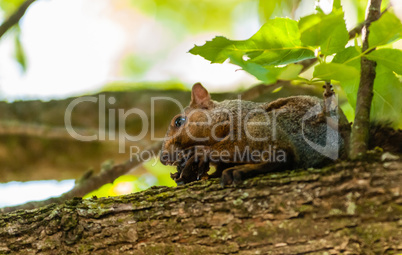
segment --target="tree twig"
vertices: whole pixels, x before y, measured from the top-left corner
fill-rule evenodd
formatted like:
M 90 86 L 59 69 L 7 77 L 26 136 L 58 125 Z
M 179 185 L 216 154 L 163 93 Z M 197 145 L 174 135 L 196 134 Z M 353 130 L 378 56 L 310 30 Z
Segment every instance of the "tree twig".
M 28 8 L 32 3 L 36 1 L 37 0 L 27 0 L 17 9 L 18 10 L 14 13 L 0 25 L 0 38 L 12 27 L 19 22 L 21 18 L 22 18 Z
M 349 31 L 349 40 L 353 39 L 355 36 L 361 34 L 363 27 L 363 26 L 367 24 L 368 20 L 365 21 L 357 25 L 356 27 Z M 390 6 L 388 6 L 380 15 L 380 17 L 386 12 L 389 10 Z M 371 20 L 370 22 L 372 22 Z
M 21 209 L 25 210 L 43 206 L 54 203 L 61 203 L 65 201 L 74 197 L 81 197 L 90 192 L 99 188 L 104 184 L 113 182 L 117 178 L 122 175 L 128 173 L 132 169 L 140 165 L 149 159 L 153 155 L 157 155 L 161 147 L 161 142 L 155 142 L 144 150 L 150 153 L 143 153 L 144 158 L 134 158 L 122 164 L 115 165 L 108 169 L 103 170 L 99 174 L 95 175 L 90 174 L 83 178 L 77 183 L 73 189 L 65 193 L 58 197 L 50 198 L 46 200 L 40 201 L 29 202 L 25 204 L 9 207 L 0 208 L 0 212 L 3 213 L 9 212 Z
M 376 74 L 375 70 L 376 66 L 376 62 L 368 59 L 363 55 L 361 58 L 361 66 L 360 81 L 357 96 L 355 119 L 352 129 L 350 143 L 349 157 L 352 159 L 356 159 L 365 155 L 368 148 L 368 144 L 370 121 L 370 112 L 373 95 L 373 87 Z M 362 53 L 369 49 L 369 28 L 371 23 L 379 19 L 381 15 L 381 0 L 369 0 L 366 12 L 366 20 L 362 30 Z

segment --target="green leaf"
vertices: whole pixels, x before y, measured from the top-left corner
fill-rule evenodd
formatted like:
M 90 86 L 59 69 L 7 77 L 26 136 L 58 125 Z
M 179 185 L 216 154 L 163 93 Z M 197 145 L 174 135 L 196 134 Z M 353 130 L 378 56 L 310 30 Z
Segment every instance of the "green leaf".
M 6 15 L 7 16 L 11 15 L 14 12 L 21 6 L 24 1 L 25 0 L 3 0 L 1 1 L 0 2 L 0 9 L 4 11 Z
M 339 0 L 334 0 L 333 3 L 333 10 L 341 9 L 342 8 L 341 3 L 341 1 Z
M 320 13 L 314 14 L 301 18 L 299 23 L 299 27 L 301 34 L 301 40 L 305 45 L 312 46 L 320 46 L 322 54 L 326 55 L 330 55 L 338 52 L 343 50 L 349 39 L 349 37 L 344 18 L 344 12 L 340 9 L 336 9 L 331 14 L 327 15 Z
M 270 18 L 274 11 L 276 6 L 279 5 L 281 1 L 279 0 L 260 0 L 259 3 L 259 7 L 260 15 L 266 20 L 270 19 Z
M 360 73 L 360 65 L 361 59 L 359 56 L 361 53 L 361 48 L 352 46 L 338 53 L 337 53 L 331 63 L 343 64 L 352 67 Z M 353 110 L 355 108 L 356 104 L 357 93 L 359 85 L 360 79 L 360 74 L 353 79 L 344 80 L 342 77 L 336 79 L 341 79 L 340 84 L 342 88 L 345 93 L 349 103 Z M 348 112 L 351 114 L 351 111 Z
M 238 65 L 245 71 L 251 74 L 260 80 L 267 84 L 275 83 L 278 79 L 281 80 L 289 80 L 296 79 L 304 66 L 297 64 L 290 64 L 284 67 L 267 66 L 263 66 L 259 64 L 252 62 L 243 60 L 241 55 L 234 55 L 230 57 L 231 63 Z
M 263 21 L 263 23 L 270 19 L 272 17 L 292 17 L 294 16 L 294 12 L 298 7 L 301 0 L 259 0 L 259 11 L 260 17 Z
M 199 55 L 210 61 L 212 62 L 210 63 L 223 63 L 227 58 L 228 60 L 228 55 L 234 52 L 236 50 L 232 49 L 229 49 L 233 44 L 234 41 L 230 41 L 230 40 L 222 36 L 218 36 L 212 39 L 212 41 L 208 41 L 202 46 L 194 46 L 189 52 L 195 55 Z
M 367 55 L 367 59 L 373 60 L 380 64 L 397 73 L 402 76 L 402 51 L 398 49 L 390 49 L 384 48 L 386 49 L 379 49 L 374 51 Z
M 361 53 L 361 49 L 362 48 L 358 47 L 351 46 L 336 54 L 332 61 L 332 63 L 345 64 L 349 66 L 352 66 L 359 69 L 360 67 L 360 57 L 358 57 Z
M 359 86 L 360 81 L 360 77 L 354 79 L 343 81 L 341 81 L 340 84 L 347 97 L 348 101 L 353 109 L 355 109 L 357 100 L 357 94 Z
M 14 31 L 14 56 L 16 60 L 20 65 L 21 66 L 22 72 L 26 72 L 27 68 L 27 64 L 25 52 L 23 46 L 21 42 L 21 30 L 19 25 L 17 24 Z
M 347 96 L 349 102 L 354 108 L 356 104 L 356 97 L 359 84 L 359 78 L 360 73 L 358 69 L 352 66 L 349 66 L 345 64 L 331 63 L 323 63 L 315 67 L 313 77 L 320 78 L 326 80 L 336 80 L 340 82 L 341 86 L 345 92 Z
M 271 84 L 276 82 L 277 80 L 277 76 L 280 74 L 281 68 L 269 67 L 263 67 L 262 65 L 255 63 L 243 60 L 241 55 L 238 54 L 237 56 L 234 55 L 230 57 L 231 63 L 235 64 L 241 67 L 245 71 L 251 74 L 261 81 L 262 81 L 267 84 Z
M 15 58 L 20 65 L 22 69 L 23 72 L 26 72 L 27 66 L 26 62 L 26 58 L 24 50 L 20 40 L 19 36 L 16 36 L 15 41 L 15 54 L 14 52 Z
M 213 63 L 221 63 L 231 56 L 242 56 L 250 59 L 246 62 L 251 62 L 263 65 L 280 65 L 292 63 L 306 59 L 314 58 L 314 52 L 310 49 L 303 46 L 300 40 L 300 34 L 296 21 L 285 18 L 278 18 L 267 21 L 257 33 L 247 40 L 239 41 L 229 40 L 223 37 L 215 37 L 212 41 L 208 42 L 202 46 L 196 46 L 190 50 L 190 53 L 201 56 Z
M 377 65 L 376 70 L 376 77 L 374 83 L 374 88 L 373 90 L 374 94 L 371 109 L 371 119 L 375 120 L 386 121 L 392 121 L 396 127 L 402 128 L 402 103 L 401 99 L 402 91 L 402 84 L 392 71 L 384 66 L 381 65 Z
M 378 61 L 376 69 L 376 77 L 374 82 L 373 97 L 371 112 L 371 119 L 380 120 L 392 120 L 398 127 L 402 127 L 402 121 L 401 114 L 402 112 L 400 96 L 402 93 L 402 84 L 393 72 L 392 70 L 397 68 L 388 68 L 394 64 L 400 66 L 398 63 L 389 63 L 385 64 L 381 61 Z M 336 55 L 331 64 L 342 63 L 360 73 L 360 49 L 358 50 L 354 47 L 349 47 Z M 332 77 L 340 82 L 340 84 L 346 95 L 349 103 L 355 110 L 356 104 L 357 93 L 360 81 L 360 75 L 359 75 L 353 79 L 346 79 L 342 77 L 344 74 L 339 73 L 339 78 Z M 383 50 L 386 50 L 392 52 L 397 50 L 385 49 L 381 49 L 373 52 L 368 55 L 369 56 L 373 53 L 379 51 L 377 54 L 381 55 Z M 398 59 L 398 53 L 395 54 L 395 59 Z
M 369 44 L 369 48 L 387 44 L 388 44 L 400 38 L 402 34 L 402 26 L 401 22 L 394 14 L 388 11 L 382 15 L 380 19 L 374 22 L 370 25 Z
M 315 67 L 313 75 L 316 78 L 320 78 L 324 80 L 329 80 L 346 81 L 355 79 L 359 77 L 360 73 L 355 67 L 349 66 L 345 64 L 331 63 L 323 63 L 316 66 Z
M 297 78 L 303 68 L 303 65 L 299 64 L 290 64 L 283 68 L 283 69 L 277 78 L 280 80 L 293 80 Z
M 164 27 L 174 32 L 176 37 L 184 36 L 188 31 L 192 32 L 215 31 L 225 31 L 230 32 L 233 27 L 233 17 L 238 13 L 237 9 L 249 8 L 245 0 L 215 1 L 183 0 L 130 0 L 126 2 L 129 3 L 137 10 L 156 18 L 158 22 L 163 23 Z M 1 4 L 4 0 L 0 0 Z M 184 38 L 176 38 L 180 40 Z M 7 0 L 10 1 L 17 1 L 15 0 Z

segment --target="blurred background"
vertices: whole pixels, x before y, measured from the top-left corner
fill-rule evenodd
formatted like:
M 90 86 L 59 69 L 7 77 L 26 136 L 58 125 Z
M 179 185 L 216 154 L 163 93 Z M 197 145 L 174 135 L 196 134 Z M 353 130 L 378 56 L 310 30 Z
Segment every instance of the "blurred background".
M 194 82 L 200 82 L 211 92 L 218 93 L 213 98 L 227 98 L 259 83 L 257 79 L 231 64 L 211 64 L 200 57 L 187 53 L 195 44 L 200 46 L 217 35 L 222 35 L 231 39 L 244 40 L 253 35 L 268 18 L 280 16 L 296 19 L 314 12 L 317 3 L 324 11 L 331 12 L 332 0 L 321 0 L 319 4 L 312 0 L 82 0 L 37 0 L 32 3 L 19 23 L 0 38 L 0 207 L 56 196 L 71 189 L 78 178 L 91 167 L 96 173 L 106 164 L 120 163 L 129 159 L 128 153 L 119 153 L 117 141 L 108 140 L 104 141 L 82 142 L 73 139 L 66 131 L 64 124 L 64 113 L 68 105 L 75 97 L 85 95 L 105 95 L 106 99 L 115 98 L 116 104 L 107 104 L 105 113 L 108 120 L 110 110 L 140 108 L 155 120 L 155 136 L 162 138 L 172 117 L 181 110 L 168 102 L 160 102 L 155 112 L 151 112 L 151 98 L 157 96 L 167 96 L 178 99 L 185 107 L 189 101 L 189 90 Z M 169 175 L 174 169 L 159 165 L 156 159 L 152 159 L 144 166 L 87 195 L 107 196 L 125 194 L 141 190 L 154 185 L 175 186 Z M 75 107 L 72 116 L 73 126 L 84 132 L 95 133 L 99 130 L 99 110 L 97 104 L 86 102 Z M 347 26 L 350 30 L 364 19 L 367 0 L 342 0 Z M 0 23 L 17 10 L 24 0 L 0 0 Z M 320 89 L 297 85 L 270 96 L 277 97 L 293 94 L 321 94 Z M 134 135 L 141 131 L 141 122 L 131 115 L 126 121 L 127 132 Z M 135 145 L 143 148 L 151 143 L 152 137 L 148 133 L 143 140 Z M 402 6 L 395 0 L 396 8 Z

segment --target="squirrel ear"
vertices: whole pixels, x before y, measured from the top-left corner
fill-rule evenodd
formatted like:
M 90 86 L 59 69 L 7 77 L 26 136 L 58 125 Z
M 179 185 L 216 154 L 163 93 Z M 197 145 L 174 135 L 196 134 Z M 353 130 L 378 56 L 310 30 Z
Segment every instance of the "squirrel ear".
M 208 92 L 201 84 L 202 83 L 197 83 L 193 85 L 192 89 L 191 98 L 190 107 L 195 108 L 203 108 L 207 109 L 212 107 L 213 103 L 212 104 L 211 98 Z

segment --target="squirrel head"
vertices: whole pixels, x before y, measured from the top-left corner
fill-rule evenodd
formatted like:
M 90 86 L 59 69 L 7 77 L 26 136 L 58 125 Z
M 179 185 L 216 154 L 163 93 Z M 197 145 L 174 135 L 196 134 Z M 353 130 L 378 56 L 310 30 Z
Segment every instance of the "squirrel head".
M 162 145 L 162 149 L 160 159 L 162 163 L 166 165 L 175 163 L 178 153 L 187 148 L 197 145 L 204 145 L 209 146 L 217 142 L 213 137 L 223 137 L 224 128 L 222 126 L 216 125 L 216 120 L 213 111 L 214 109 L 219 103 L 212 100 L 208 91 L 199 83 L 193 84 L 191 95 L 191 100 L 189 106 L 184 109 L 184 112 L 177 115 L 172 119 Z M 214 132 L 214 136 L 211 135 L 211 128 Z

